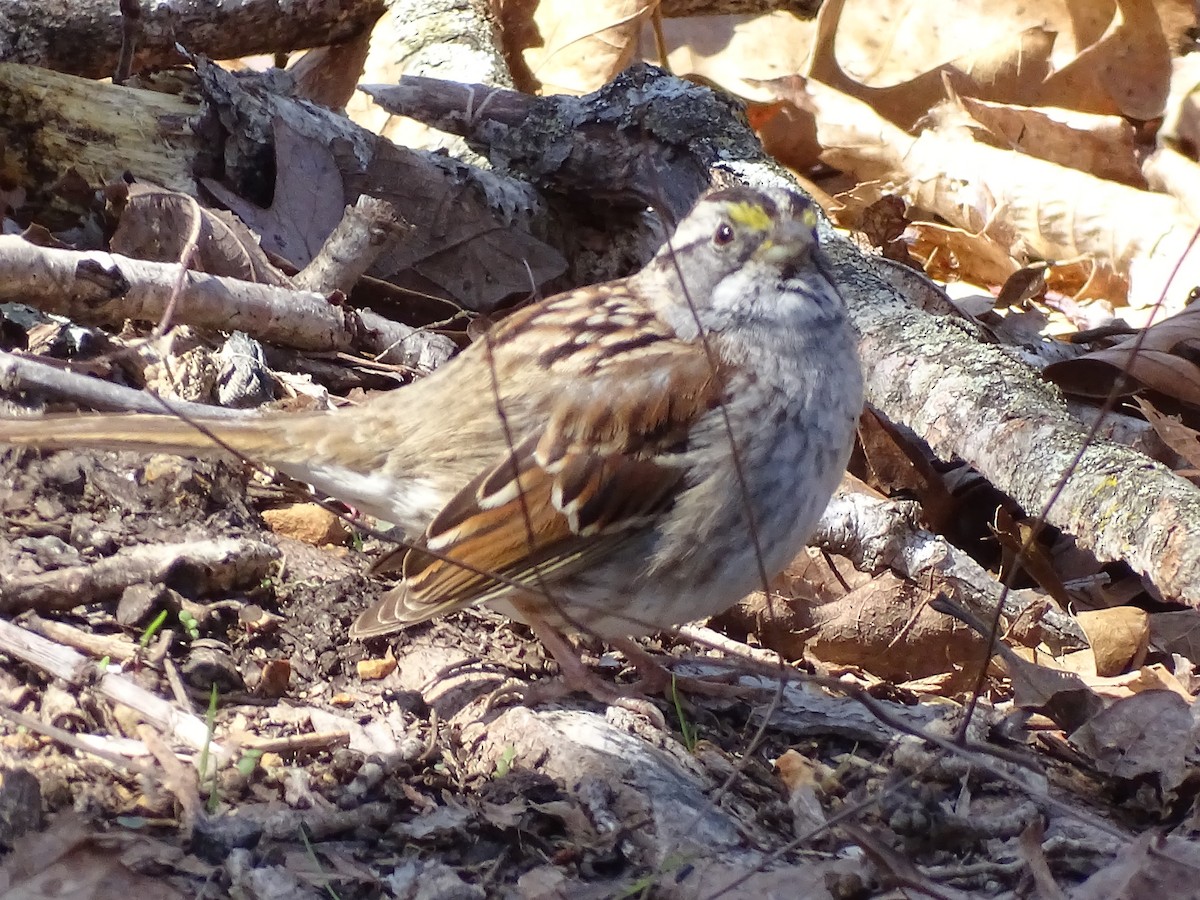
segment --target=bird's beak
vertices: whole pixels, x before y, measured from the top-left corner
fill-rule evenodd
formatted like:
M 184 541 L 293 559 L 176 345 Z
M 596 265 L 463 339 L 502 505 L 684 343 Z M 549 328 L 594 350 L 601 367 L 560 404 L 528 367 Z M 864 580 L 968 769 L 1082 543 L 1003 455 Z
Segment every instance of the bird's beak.
M 804 255 L 817 241 L 816 233 L 813 227 L 798 220 L 788 220 L 778 224 L 774 229 L 771 236 L 759 246 L 759 257 L 769 264 L 778 265 L 786 263 Z

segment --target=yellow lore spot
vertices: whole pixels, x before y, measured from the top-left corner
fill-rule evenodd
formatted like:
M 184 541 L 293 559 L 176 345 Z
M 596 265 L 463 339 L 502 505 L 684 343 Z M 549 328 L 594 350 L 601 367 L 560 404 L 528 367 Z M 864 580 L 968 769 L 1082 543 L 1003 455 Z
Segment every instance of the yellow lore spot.
M 744 227 L 758 231 L 765 231 L 771 226 L 771 219 L 761 205 L 747 202 L 730 203 L 729 215 L 733 222 Z

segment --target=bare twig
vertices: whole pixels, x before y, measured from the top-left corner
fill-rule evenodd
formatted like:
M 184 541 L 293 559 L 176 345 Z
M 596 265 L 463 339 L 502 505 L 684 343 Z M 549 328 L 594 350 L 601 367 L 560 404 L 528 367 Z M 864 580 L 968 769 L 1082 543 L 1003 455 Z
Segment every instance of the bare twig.
M 317 255 L 305 268 L 292 279 L 295 288 L 327 294 L 337 291 L 348 293 L 361 276 L 368 270 L 382 251 L 406 229 L 394 205 L 387 201 L 363 194 L 354 205 L 346 208 L 342 219 L 325 241 Z
M 141 391 L 70 371 L 57 365 L 0 351 L 0 391 L 15 392 L 31 391 L 66 400 L 100 411 L 158 413 L 163 411 L 161 404 L 151 395 Z M 237 419 L 255 415 L 253 411 L 227 408 L 176 400 L 170 404 L 187 415 L 205 418 Z
M 0 613 L 11 615 L 31 608 L 41 612 L 69 609 L 84 603 L 110 599 L 132 584 L 164 582 L 184 572 L 192 572 L 193 586 L 208 589 L 211 584 L 243 584 L 259 580 L 279 554 L 275 548 L 257 541 L 222 538 L 176 544 L 143 545 L 125 549 L 92 565 L 68 567 L 37 575 L 0 579 Z
M 79 252 L 36 246 L 16 237 L 0 236 L 0 301 L 18 301 L 63 314 L 77 321 L 119 324 L 128 319 L 158 323 L 174 301 L 178 320 L 199 327 L 227 331 L 240 330 L 265 341 L 304 350 L 335 351 L 356 349 L 372 354 L 384 352 L 384 360 L 427 372 L 446 360 L 456 348 L 448 338 L 391 321 L 374 313 L 331 304 L 324 295 L 187 271 L 177 293 L 178 265 L 150 262 L 99 252 Z
M 125 676 L 110 672 L 101 674 L 95 665 L 79 653 L 19 627 L 0 618 L 0 651 L 81 688 L 90 685 L 101 695 L 112 701 L 124 704 L 140 713 L 150 723 L 196 751 L 208 745 L 209 753 L 224 761 L 229 759 L 229 751 L 212 741 L 206 723 L 189 712 L 178 709 L 130 681 Z

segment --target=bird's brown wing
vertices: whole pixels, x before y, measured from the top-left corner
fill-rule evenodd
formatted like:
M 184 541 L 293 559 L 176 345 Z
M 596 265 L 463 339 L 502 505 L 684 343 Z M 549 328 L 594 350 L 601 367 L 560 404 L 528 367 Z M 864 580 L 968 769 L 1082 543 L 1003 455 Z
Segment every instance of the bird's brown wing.
M 440 555 L 411 550 L 404 559 L 405 582 L 359 618 L 351 632 L 356 638 L 380 634 L 454 610 L 509 596 L 523 586 L 531 593 L 554 596 L 554 582 L 597 563 L 671 507 L 687 473 L 667 455 L 686 447 L 688 431 L 698 418 L 718 404 L 725 388 L 723 374 L 712 366 L 702 346 L 662 336 L 608 358 L 585 379 L 571 378 L 552 403 L 545 428 L 518 437 L 513 449 L 459 492 L 436 517 L 425 534 L 424 545 Z

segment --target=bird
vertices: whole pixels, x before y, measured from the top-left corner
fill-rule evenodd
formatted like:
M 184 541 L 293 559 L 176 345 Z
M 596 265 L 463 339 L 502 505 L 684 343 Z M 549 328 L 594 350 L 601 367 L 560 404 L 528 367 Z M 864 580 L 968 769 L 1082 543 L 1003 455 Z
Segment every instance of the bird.
M 617 643 L 718 614 L 780 572 L 803 547 L 847 465 L 864 396 L 857 337 L 818 237 L 816 208 L 806 196 L 787 188 L 732 185 L 705 192 L 651 261 L 631 276 L 567 291 L 518 309 L 441 368 L 409 385 L 340 410 L 204 422 L 204 430 L 171 415 L 101 413 L 0 421 L 0 444 L 40 447 L 120 449 L 197 456 L 226 452 L 211 439 L 401 529 L 410 539 L 380 562 L 401 581 L 352 623 L 351 638 L 382 637 L 438 615 L 485 604 L 530 627 L 554 655 L 568 690 L 583 690 L 611 703 L 624 693 L 587 670 L 564 632 L 583 632 Z

